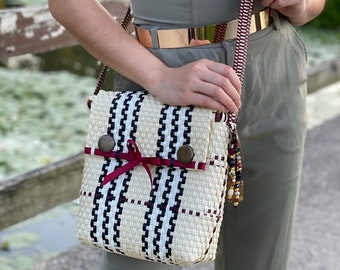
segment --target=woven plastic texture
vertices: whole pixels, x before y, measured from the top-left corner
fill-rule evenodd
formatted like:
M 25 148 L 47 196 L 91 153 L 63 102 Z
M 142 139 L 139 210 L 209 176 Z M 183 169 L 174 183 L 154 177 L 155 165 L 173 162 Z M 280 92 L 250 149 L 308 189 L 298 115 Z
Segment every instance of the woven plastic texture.
M 185 265 L 210 261 L 215 258 L 220 227 L 222 220 L 226 186 L 227 163 L 229 132 L 226 117 L 218 117 L 217 123 L 214 111 L 195 107 L 177 107 L 161 104 L 158 100 L 142 91 L 134 92 L 111 92 L 101 91 L 93 99 L 89 121 L 89 128 L 86 147 L 98 150 L 98 139 L 104 135 L 109 135 L 114 139 L 115 145 L 112 151 L 119 153 L 129 153 L 128 141 L 132 140 L 138 148 L 141 157 L 161 158 L 172 161 L 178 160 L 177 151 L 183 145 L 190 145 L 194 152 L 193 162 L 205 163 L 205 169 L 193 168 L 179 168 L 175 166 L 159 166 L 141 163 L 106 184 L 102 184 L 106 176 L 132 161 L 118 158 L 109 158 L 89 153 L 85 157 L 84 173 L 80 193 L 80 202 L 77 226 L 77 236 L 84 243 L 98 247 L 104 250 L 136 258 L 161 262 L 166 264 Z M 145 165 L 150 169 L 152 179 L 146 171 Z

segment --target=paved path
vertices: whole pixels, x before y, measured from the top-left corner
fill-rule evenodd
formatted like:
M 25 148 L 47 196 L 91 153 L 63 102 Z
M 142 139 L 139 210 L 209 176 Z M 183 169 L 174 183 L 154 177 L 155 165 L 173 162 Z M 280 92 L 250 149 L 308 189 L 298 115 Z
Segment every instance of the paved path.
M 340 165 L 340 117 L 336 118 L 308 132 L 306 145 L 299 205 L 297 213 L 296 224 L 292 247 L 290 266 L 291 270 L 340 270 Z
M 299 205 L 297 212 L 295 231 L 293 239 L 289 270 L 340 270 L 340 165 L 340 117 L 335 114 L 331 114 L 326 110 L 322 110 L 325 117 L 322 121 L 314 121 L 317 117 L 320 118 L 321 111 L 315 110 L 310 112 L 311 124 L 307 136 Z M 99 269 L 98 265 L 100 261 L 100 257 L 98 252 L 91 248 L 82 246 L 78 246 L 65 253 L 47 262 L 41 263 L 31 270 L 67 270 L 71 269 L 76 270 L 94 270 Z M 340 101 L 339 92 L 330 92 L 323 96 L 310 96 L 311 102 L 320 103 L 325 109 L 329 106 L 337 106 L 336 110 L 340 109 L 339 103 L 334 103 L 334 95 L 338 95 L 337 100 Z M 213 270 L 213 263 L 183 268 L 186 270 Z M 335 86 L 340 88 L 340 84 Z

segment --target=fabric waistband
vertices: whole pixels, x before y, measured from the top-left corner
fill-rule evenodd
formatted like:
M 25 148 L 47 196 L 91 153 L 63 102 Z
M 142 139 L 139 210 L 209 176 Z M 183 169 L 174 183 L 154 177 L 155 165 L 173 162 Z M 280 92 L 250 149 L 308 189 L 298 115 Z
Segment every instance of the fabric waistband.
M 219 42 L 223 40 L 235 39 L 237 34 L 238 19 L 224 23 L 192 28 L 170 29 L 144 29 L 135 25 L 135 31 L 137 40 L 146 48 L 176 48 L 193 46 L 189 43 L 193 40 L 200 40 L 207 41 L 210 43 Z M 271 10 L 269 7 L 260 12 L 252 15 L 251 21 L 250 34 L 265 29 L 272 23 Z M 216 41 L 215 38 L 217 31 L 221 31 L 221 28 L 226 29 L 223 39 Z

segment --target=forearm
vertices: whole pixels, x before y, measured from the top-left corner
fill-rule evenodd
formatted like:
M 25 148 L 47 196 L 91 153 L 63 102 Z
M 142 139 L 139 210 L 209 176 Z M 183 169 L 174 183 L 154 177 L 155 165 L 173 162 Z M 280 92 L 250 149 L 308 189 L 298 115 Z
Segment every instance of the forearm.
M 271 8 L 276 10 L 287 17 L 293 25 L 297 26 L 302 25 L 310 21 L 319 15 L 322 11 L 324 7 L 326 0 L 261 0 L 263 5 L 267 7 L 271 7 Z
M 295 16 L 291 17 L 288 16 L 288 18 L 293 25 L 297 26 L 302 25 L 312 20 L 316 17 L 321 13 L 323 9 L 325 4 L 325 0 L 307 0 L 306 3 L 306 9 L 304 13 L 300 16 L 294 17 Z
M 158 75 L 166 66 L 126 33 L 122 28 L 102 6 L 97 1 L 91 0 L 82 0 L 80 5 L 78 0 L 49 0 L 49 7 L 53 16 L 70 31 L 83 47 L 98 59 L 123 75 L 131 79 L 140 85 L 147 89 L 152 88 L 153 81 L 156 80 Z

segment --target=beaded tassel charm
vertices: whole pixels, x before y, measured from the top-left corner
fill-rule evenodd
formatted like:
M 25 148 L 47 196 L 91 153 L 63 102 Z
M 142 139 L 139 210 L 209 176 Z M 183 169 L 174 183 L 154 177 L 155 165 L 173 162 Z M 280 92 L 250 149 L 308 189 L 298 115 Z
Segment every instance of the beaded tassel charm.
M 228 146 L 228 163 L 229 167 L 227 189 L 227 200 L 232 203 L 236 208 L 243 199 L 243 191 L 242 170 L 242 166 L 241 151 L 240 147 L 239 140 L 236 128 L 237 114 L 228 113 L 228 124 L 230 128 L 230 142 Z
M 227 200 L 232 203 L 236 208 L 239 204 L 239 202 L 243 200 L 243 191 L 242 170 L 241 151 L 236 126 L 238 115 L 237 113 L 228 113 L 228 124 L 230 128 L 230 141 L 228 147 L 229 152 L 228 157 L 229 171 L 227 189 Z M 235 49 L 234 69 L 242 84 L 243 83 L 245 72 L 247 55 L 249 40 L 249 33 L 251 22 L 251 17 L 254 0 L 240 0 L 240 10 L 239 19 Z

